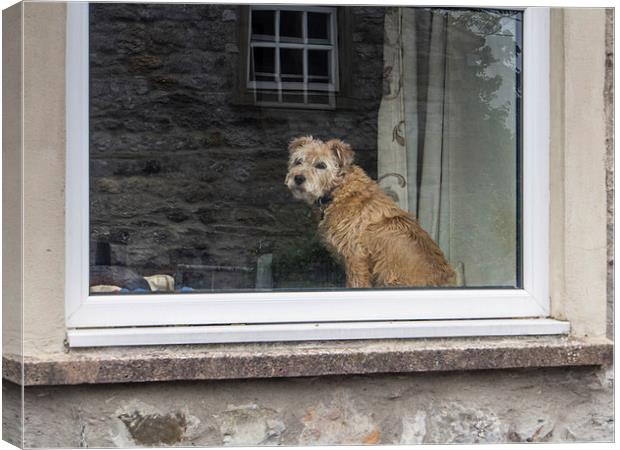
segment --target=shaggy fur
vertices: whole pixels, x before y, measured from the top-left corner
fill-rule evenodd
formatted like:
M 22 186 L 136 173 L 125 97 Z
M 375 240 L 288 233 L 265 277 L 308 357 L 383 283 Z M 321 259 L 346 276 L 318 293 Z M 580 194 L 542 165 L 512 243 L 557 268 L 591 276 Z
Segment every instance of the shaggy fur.
M 415 218 L 398 207 L 368 175 L 358 166 L 353 164 L 353 151 L 350 146 L 339 140 L 322 141 L 309 136 L 293 139 L 289 144 L 290 160 L 285 183 L 295 197 L 319 208 L 322 214 L 318 232 L 327 246 L 345 268 L 348 287 L 358 288 L 377 287 L 421 287 L 454 285 L 456 281 L 455 272 L 446 260 L 440 248 L 420 226 Z

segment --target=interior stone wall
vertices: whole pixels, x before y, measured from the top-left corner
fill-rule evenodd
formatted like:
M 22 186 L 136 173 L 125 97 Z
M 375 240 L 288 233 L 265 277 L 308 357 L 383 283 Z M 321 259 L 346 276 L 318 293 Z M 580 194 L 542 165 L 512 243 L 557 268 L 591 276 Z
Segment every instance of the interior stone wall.
M 340 271 L 315 239 L 316 219 L 308 206 L 294 200 L 284 185 L 288 157 L 287 144 L 292 137 L 309 134 L 325 138 L 343 138 L 355 148 L 358 161 L 372 176 L 376 176 L 377 111 L 382 93 L 383 61 L 383 7 L 351 7 L 350 24 L 342 33 L 350 33 L 349 78 L 341 80 L 341 86 L 355 102 L 354 107 L 339 107 L 334 110 L 312 110 L 296 108 L 267 108 L 241 102 L 236 76 L 244 70 L 241 32 L 241 7 L 233 5 L 164 4 L 117 4 L 95 3 L 90 5 L 90 83 L 91 263 L 130 267 L 143 276 L 157 273 L 178 274 L 179 265 L 229 266 L 237 269 L 237 278 L 220 279 L 220 283 L 253 289 L 256 264 L 259 255 L 273 253 L 274 275 L 279 286 L 327 285 L 342 283 Z M 178 275 L 194 287 L 210 287 L 199 273 Z

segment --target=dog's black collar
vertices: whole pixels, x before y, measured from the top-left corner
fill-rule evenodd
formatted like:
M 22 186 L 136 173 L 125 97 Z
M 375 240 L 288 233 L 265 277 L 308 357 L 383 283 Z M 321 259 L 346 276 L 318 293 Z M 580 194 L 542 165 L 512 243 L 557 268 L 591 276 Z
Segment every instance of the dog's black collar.
M 328 193 L 317 199 L 316 204 L 319 208 L 324 208 L 333 200 L 331 194 L 331 192 L 328 192 Z
M 332 195 L 332 191 L 330 191 L 321 197 L 319 197 L 315 203 L 321 212 L 321 220 L 323 220 L 325 212 L 325 210 L 332 201 L 333 199 Z

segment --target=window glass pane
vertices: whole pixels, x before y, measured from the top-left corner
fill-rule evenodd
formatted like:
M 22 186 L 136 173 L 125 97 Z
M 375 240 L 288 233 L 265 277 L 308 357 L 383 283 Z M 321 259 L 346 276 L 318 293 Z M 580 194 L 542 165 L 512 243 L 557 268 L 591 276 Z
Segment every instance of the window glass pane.
M 253 10 L 251 16 L 251 20 L 252 40 L 275 40 L 275 11 L 263 10 Z
M 273 103 L 277 104 L 279 100 L 278 94 L 274 92 L 268 91 L 257 91 L 256 94 L 256 100 L 261 103 Z
M 334 95 L 333 93 L 325 92 L 308 92 L 308 103 L 316 105 L 328 105 L 332 103 Z
M 251 68 L 251 79 L 257 81 L 275 81 L 275 48 L 265 47 L 255 47 L 252 49 Z
M 329 33 L 329 19 L 330 15 L 326 13 L 308 12 L 307 18 L 308 22 L 308 37 L 310 42 L 317 43 L 321 43 L 329 41 L 330 38 Z
M 303 12 L 299 11 L 280 11 L 280 41 L 285 42 L 298 42 L 302 41 L 303 35 Z
M 291 93 L 289 93 L 283 94 L 283 102 L 286 103 L 299 104 L 303 104 L 304 102 L 304 97 L 303 93 L 298 93 L 291 91 Z
M 308 81 L 312 83 L 328 83 L 330 80 L 329 60 L 330 52 L 323 50 L 308 50 L 308 71 L 309 77 Z
M 185 4 L 90 4 L 90 138 L 90 285 L 93 293 L 215 292 L 230 291 L 432 288 L 515 288 L 521 286 L 521 142 L 522 12 L 506 10 L 361 7 L 347 6 L 355 20 L 329 37 L 327 13 L 307 11 L 308 39 L 338 39 L 339 45 L 287 42 L 279 51 L 263 37 L 275 35 L 275 11 L 249 11 L 249 24 L 233 5 Z M 287 38 L 300 39 L 302 11 L 282 11 L 280 33 Z M 287 147 L 293 139 L 311 134 L 322 141 L 299 141 L 291 156 Z M 307 68 L 309 85 L 298 84 Z M 340 235 L 335 231 L 338 226 L 352 227 Z
M 280 48 L 280 55 L 281 79 L 284 82 L 303 82 L 303 50 L 299 49 L 290 49 Z

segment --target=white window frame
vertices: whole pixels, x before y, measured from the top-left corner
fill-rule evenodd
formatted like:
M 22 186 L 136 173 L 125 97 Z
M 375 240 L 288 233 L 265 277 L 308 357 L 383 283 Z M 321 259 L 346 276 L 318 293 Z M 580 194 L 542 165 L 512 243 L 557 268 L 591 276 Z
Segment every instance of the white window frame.
M 550 310 L 548 253 L 549 181 L 549 8 L 527 8 L 524 13 L 523 140 L 522 245 L 523 289 L 355 290 L 339 291 L 129 295 L 105 295 L 89 296 L 89 130 L 88 3 L 69 3 L 67 20 L 66 101 L 67 147 L 66 180 L 66 323 L 70 346 L 254 341 L 448 336 L 538 334 L 559 334 L 569 332 L 569 323 L 548 319 Z
M 335 106 L 335 94 L 339 89 L 338 49 L 337 16 L 337 7 L 279 5 L 274 6 L 262 5 L 254 5 L 249 7 L 248 34 L 247 42 L 246 83 L 247 88 L 255 92 L 259 90 L 277 94 L 278 102 L 261 101 L 255 103 L 266 106 L 286 106 L 322 109 Z M 275 73 L 276 81 L 251 81 L 251 60 L 254 47 L 275 48 Z M 280 49 L 298 49 L 303 51 L 304 81 L 300 83 L 294 82 L 281 82 L 280 57 Z M 308 50 L 330 50 L 330 83 L 308 83 Z M 303 42 L 297 43 L 280 42 L 280 11 L 303 11 Z M 275 41 L 252 41 L 252 10 L 267 10 L 275 12 Z M 319 12 L 329 14 L 331 43 L 327 44 L 308 43 L 307 18 L 307 12 Z M 327 92 L 329 104 L 308 103 L 308 91 Z M 303 103 L 284 102 L 283 94 L 297 92 L 303 95 Z

